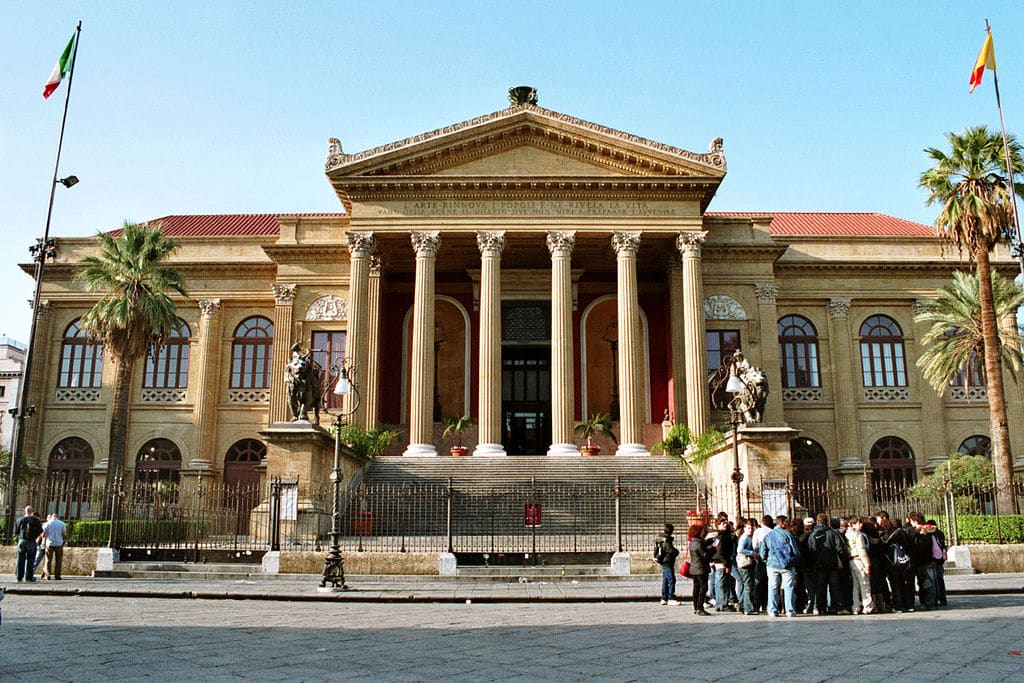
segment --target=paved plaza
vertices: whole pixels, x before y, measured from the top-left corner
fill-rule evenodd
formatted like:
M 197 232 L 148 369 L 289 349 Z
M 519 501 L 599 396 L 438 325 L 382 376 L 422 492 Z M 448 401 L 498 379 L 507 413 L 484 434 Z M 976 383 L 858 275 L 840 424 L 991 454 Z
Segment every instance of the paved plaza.
M 660 607 L 655 600 L 640 602 L 427 602 L 287 601 L 279 589 L 278 599 L 186 599 L 9 593 L 3 604 L 3 623 L 0 627 L 0 681 L 248 680 L 368 680 L 429 681 L 433 680 L 790 681 L 854 680 L 859 681 L 1019 681 L 1024 679 L 1024 597 L 1021 593 L 951 595 L 949 609 L 926 613 L 849 617 L 751 618 L 733 614 L 695 617 L 690 606 Z M 85 584 L 88 578 L 60 584 Z

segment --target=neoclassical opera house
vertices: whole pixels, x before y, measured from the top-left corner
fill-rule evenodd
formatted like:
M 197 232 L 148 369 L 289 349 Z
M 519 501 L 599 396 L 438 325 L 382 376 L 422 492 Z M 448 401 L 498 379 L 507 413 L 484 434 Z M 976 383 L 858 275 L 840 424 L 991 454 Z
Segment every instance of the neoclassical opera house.
M 730 420 L 707 380 L 730 352 L 741 347 L 750 363 L 765 369 L 770 389 L 764 423 L 793 428 L 790 450 L 800 478 L 820 479 L 871 470 L 881 479 L 904 482 L 932 469 L 952 452 L 985 450 L 988 418 L 983 385 L 951 387 L 942 398 L 926 384 L 915 366 L 924 329 L 914 323 L 915 310 L 964 264 L 943 255 L 930 227 L 873 213 L 710 212 L 709 208 L 728 171 L 722 138 L 696 153 L 542 108 L 530 88 L 514 88 L 507 109 L 351 154 L 331 138 L 325 173 L 340 202 L 337 214 L 171 215 L 151 220 L 183 243 L 171 261 L 187 276 L 190 298 L 178 301 L 181 325 L 177 335 L 137 367 L 130 415 L 129 466 L 135 479 L 180 479 L 202 474 L 227 483 L 255 481 L 267 450 L 260 431 L 290 418 L 284 379 L 291 346 L 297 341 L 326 368 L 343 353 L 355 367 L 362 400 L 352 419 L 360 425 L 393 424 L 403 432 L 392 455 L 448 457 L 439 422 L 443 416 L 471 415 L 476 425 L 465 437 L 471 457 L 580 456 L 573 423 L 597 412 L 613 414 L 620 444 L 606 444 L 605 455 L 646 457 L 666 418 L 699 430 Z M 27 425 L 26 453 L 36 472 L 82 480 L 105 474 L 113 368 L 79 328 L 79 318 L 94 302 L 73 280 L 74 264 L 97 247 L 93 238 L 59 239 L 57 263 L 46 269 L 29 401 L 40 408 Z M 1010 421 L 1024 425 L 1020 386 L 1011 382 Z M 1014 263 L 1002 252 L 995 264 L 1011 274 Z M 1024 454 L 1021 430 L 1015 430 L 1012 450 Z

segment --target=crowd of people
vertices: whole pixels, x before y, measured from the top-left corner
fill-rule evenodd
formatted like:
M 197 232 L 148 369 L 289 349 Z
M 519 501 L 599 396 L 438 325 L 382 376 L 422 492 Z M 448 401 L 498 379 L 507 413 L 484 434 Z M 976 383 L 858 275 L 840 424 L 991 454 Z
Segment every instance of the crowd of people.
M 654 560 L 662 567 L 661 605 L 681 605 L 675 593 L 676 571 L 692 580 L 694 613 L 707 616 L 712 608 L 717 612 L 739 612 L 752 616 L 766 613 L 772 616 L 871 614 L 933 609 L 947 605 L 943 569 L 946 558 L 945 537 L 934 521 L 917 512 L 910 513 L 902 525 L 883 510 L 870 517 L 833 518 L 824 513 L 801 520 L 766 516 L 761 520 L 739 518 L 735 526 L 726 513 L 720 513 L 712 524 L 690 524 L 683 549 L 676 547 L 671 523 L 655 540 Z
M 68 535 L 68 529 L 57 513 L 50 513 L 43 524 L 31 506 L 27 506 L 24 511 L 24 515 L 16 520 L 14 527 L 15 536 L 17 540 L 16 579 L 19 584 L 23 581 L 36 582 L 35 572 L 45 557 L 46 565 L 41 577 L 45 579 L 61 580 L 64 543 Z

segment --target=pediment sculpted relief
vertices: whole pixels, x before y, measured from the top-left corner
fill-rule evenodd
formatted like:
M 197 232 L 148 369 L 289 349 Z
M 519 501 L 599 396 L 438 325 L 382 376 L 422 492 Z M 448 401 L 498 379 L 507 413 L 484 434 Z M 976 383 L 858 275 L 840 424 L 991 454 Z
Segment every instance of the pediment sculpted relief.
M 348 319 L 348 303 L 347 299 L 333 295 L 325 295 L 312 302 L 306 310 L 304 320 L 309 321 L 335 321 Z
M 746 320 L 748 316 L 740 303 L 731 297 L 724 295 L 717 295 L 706 298 L 703 305 L 705 320 Z

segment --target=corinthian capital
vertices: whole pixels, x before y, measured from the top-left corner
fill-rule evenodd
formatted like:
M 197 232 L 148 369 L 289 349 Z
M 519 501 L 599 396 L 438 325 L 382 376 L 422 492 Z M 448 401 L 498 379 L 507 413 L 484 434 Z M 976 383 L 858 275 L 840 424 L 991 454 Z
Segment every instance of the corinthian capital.
M 830 298 L 828 301 L 827 306 L 830 316 L 834 319 L 846 319 L 849 312 L 852 300 L 849 298 Z
M 200 308 L 202 317 L 208 319 L 216 317 L 219 313 L 221 309 L 221 300 L 219 299 L 201 299 L 197 301 Z
M 375 244 L 374 234 L 370 232 L 365 233 L 351 232 L 347 234 L 349 254 L 354 257 L 365 257 L 371 252 Z
M 505 243 L 505 231 L 477 231 L 477 244 L 481 255 L 488 256 L 500 256 L 503 250 Z
M 639 248 L 641 236 L 641 232 L 637 231 L 615 231 L 611 239 L 612 246 L 618 256 L 635 258 Z
M 677 236 L 676 243 L 677 248 L 683 257 L 689 257 L 700 258 L 702 245 L 707 237 L 708 231 L 701 231 L 697 232 L 687 232 L 681 233 Z
M 296 284 L 276 284 L 272 286 L 276 305 L 289 305 L 293 303 L 297 286 Z
M 384 258 L 379 254 L 371 254 L 369 262 L 369 272 L 371 277 L 379 277 L 381 274 L 384 267 Z
M 418 258 L 419 257 L 432 257 L 436 256 L 440 242 L 440 235 L 439 231 L 432 231 L 430 232 L 411 232 L 411 238 L 412 244 Z
M 570 256 L 574 248 L 576 231 L 548 231 L 546 239 L 547 247 L 552 257 L 559 256 Z
M 764 304 L 772 304 L 776 303 L 779 289 L 778 284 L 771 282 L 759 283 L 754 285 L 755 293 L 759 303 Z

